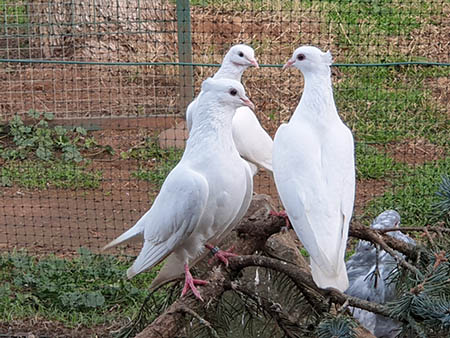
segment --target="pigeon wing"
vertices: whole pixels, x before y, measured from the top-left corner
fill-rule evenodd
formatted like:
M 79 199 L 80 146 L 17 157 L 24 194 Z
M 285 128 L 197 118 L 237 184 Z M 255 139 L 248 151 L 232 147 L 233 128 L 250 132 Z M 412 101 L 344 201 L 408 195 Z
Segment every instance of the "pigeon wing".
M 275 139 L 276 148 L 273 154 L 274 176 L 278 192 L 292 224 L 299 238 L 311 256 L 311 264 L 314 279 L 321 288 L 331 283 L 336 288 L 346 290 L 348 283 L 344 261 L 343 252 L 346 244 L 348 228 L 348 220 L 341 210 L 341 198 L 343 182 L 334 182 L 338 188 L 330 189 L 330 183 L 327 170 L 327 166 L 323 161 L 321 146 L 319 142 L 314 142 L 314 138 L 307 126 L 299 128 L 292 128 L 284 124 L 278 130 Z M 292 153 L 292 145 L 296 146 L 296 153 Z
M 138 222 L 142 222 L 145 224 L 144 237 L 144 244 L 142 249 L 133 266 L 129 268 L 127 274 L 129 278 L 159 263 L 176 248 L 183 245 L 183 239 L 191 235 L 197 226 L 205 210 L 208 196 L 208 184 L 206 179 L 198 173 L 189 169 L 185 169 L 181 166 L 177 166 L 169 175 L 163 185 L 152 207 Z
M 240 155 L 247 161 L 272 172 L 272 154 L 273 140 L 262 127 L 257 118 L 251 109 L 247 107 L 242 107 L 237 109 L 232 122 L 232 127 L 233 139 Z

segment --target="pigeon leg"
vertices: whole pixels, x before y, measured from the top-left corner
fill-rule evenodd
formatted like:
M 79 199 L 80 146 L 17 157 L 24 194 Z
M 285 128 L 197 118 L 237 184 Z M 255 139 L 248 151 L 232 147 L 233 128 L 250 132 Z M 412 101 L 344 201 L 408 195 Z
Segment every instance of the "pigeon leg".
M 196 279 L 193 278 L 189 270 L 189 268 L 188 264 L 184 264 L 185 276 L 185 281 L 184 288 L 183 288 L 181 296 L 185 295 L 190 288 L 196 297 L 202 301 L 204 301 L 203 300 L 199 292 L 195 286 L 196 285 L 204 285 L 208 284 L 208 281 Z
M 291 226 L 288 216 L 285 210 L 278 212 L 271 210 L 269 214 L 273 216 L 282 217 L 285 219 L 285 223 L 286 223 L 285 227 L 282 227 L 281 230 L 282 232 L 286 232 Z
M 228 257 L 235 257 L 239 255 L 232 253 L 233 247 L 226 251 L 220 249 L 209 244 L 205 244 L 205 247 L 209 249 L 213 254 L 215 258 L 217 258 L 227 266 L 229 265 Z M 211 264 L 211 260 L 209 263 Z

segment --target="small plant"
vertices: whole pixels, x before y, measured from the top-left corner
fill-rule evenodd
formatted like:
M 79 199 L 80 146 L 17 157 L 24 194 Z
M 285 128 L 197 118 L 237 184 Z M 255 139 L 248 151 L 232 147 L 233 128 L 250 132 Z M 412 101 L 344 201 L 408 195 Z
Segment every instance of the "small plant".
M 94 148 L 102 148 L 102 151 L 113 152 L 112 148 L 107 146 L 105 147 L 98 145 L 94 138 L 87 136 L 87 131 L 82 127 L 67 128 L 60 126 L 50 127 L 48 122 L 54 119 L 53 113 L 47 112 L 39 112 L 31 110 L 26 113 L 32 123 L 25 123 L 20 116 L 14 116 L 10 121 L 8 125 L 9 129 L 7 135 L 11 138 L 13 143 L 10 147 L 0 148 L 0 156 L 6 160 L 22 160 L 27 159 L 34 155 L 38 160 L 46 161 L 53 160 L 58 158 L 65 162 L 82 162 L 84 158 L 81 153 L 82 150 L 90 150 Z
M 127 317 L 131 317 L 140 307 L 143 301 L 148 296 L 148 286 L 155 275 L 155 271 L 138 276 L 131 281 L 124 279 L 125 271 L 132 261 L 132 257 L 118 257 L 107 255 L 97 255 L 81 247 L 77 256 L 70 260 L 51 256 L 43 257 L 39 259 L 29 255 L 24 251 L 0 254 L 0 322 L 4 322 L 38 316 L 60 322 L 68 326 L 83 325 L 90 326 L 117 321 L 115 326 L 120 326 Z
M 56 160 L 51 162 L 43 161 L 37 161 L 26 160 L 22 161 L 7 161 L 0 170 L 0 186 L 9 186 L 16 185 L 27 188 L 34 188 L 45 189 L 50 187 L 68 189 L 74 189 L 78 188 L 87 189 L 93 189 L 99 187 L 102 176 L 102 172 L 97 170 L 93 171 L 88 171 L 85 164 L 77 164 L 73 162 L 64 162 L 61 160 Z
M 26 159 L 33 153 L 39 160 L 48 161 L 54 158 L 56 151 L 61 151 L 61 159 L 68 162 L 72 161 L 80 163 L 83 159 L 79 150 L 79 144 L 81 139 L 85 137 L 87 133 L 85 129 L 81 127 L 77 127 L 69 130 L 59 126 L 50 129 L 48 122 L 54 119 L 54 114 L 47 112 L 39 112 L 31 110 L 26 113 L 33 123 L 25 124 L 21 117 L 16 115 L 11 120 L 8 125 L 9 129 L 9 135 L 12 137 L 13 147 L 2 149 L 0 154 L 2 158 L 7 160 Z
M 141 147 L 135 147 L 126 152 L 121 152 L 121 158 L 126 159 L 147 160 L 149 164 L 148 168 L 141 165 L 138 170 L 132 172 L 131 176 L 137 179 L 148 181 L 154 183 L 160 187 L 169 173 L 175 166 L 180 161 L 183 151 L 179 149 L 173 148 L 164 149 L 159 146 L 156 138 L 147 138 Z

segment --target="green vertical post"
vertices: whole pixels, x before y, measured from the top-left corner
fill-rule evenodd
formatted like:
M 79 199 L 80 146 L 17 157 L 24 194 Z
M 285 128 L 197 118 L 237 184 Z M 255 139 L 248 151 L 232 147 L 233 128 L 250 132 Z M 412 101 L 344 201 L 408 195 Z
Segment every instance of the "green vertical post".
M 190 8 L 189 0 L 176 0 L 178 46 L 179 62 L 188 63 L 192 63 L 192 50 L 191 31 Z M 193 78 L 193 65 L 180 65 L 180 109 L 181 113 L 185 113 L 187 107 L 194 97 Z

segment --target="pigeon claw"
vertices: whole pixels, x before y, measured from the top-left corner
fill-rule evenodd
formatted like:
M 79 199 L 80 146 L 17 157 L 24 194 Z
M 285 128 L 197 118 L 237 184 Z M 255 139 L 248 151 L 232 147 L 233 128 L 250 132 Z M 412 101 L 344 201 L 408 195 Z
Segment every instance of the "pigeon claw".
M 232 247 L 228 250 L 227 251 L 219 249 L 218 247 L 213 247 L 213 246 L 209 244 L 205 244 L 206 249 L 207 248 L 213 253 L 214 257 L 207 262 L 210 264 L 212 264 L 214 258 L 218 259 L 225 264 L 227 268 L 229 264 L 228 258 L 230 257 L 234 257 L 239 256 L 231 251 L 235 248 L 233 247 Z
M 189 268 L 187 264 L 185 264 L 185 282 L 184 287 L 182 291 L 181 297 L 183 297 L 188 291 L 190 289 L 196 297 L 202 301 L 204 301 L 195 285 L 204 285 L 208 284 L 208 281 L 193 278 L 191 272 L 190 274 Z
M 283 210 L 279 212 L 271 210 L 269 214 L 273 216 L 281 217 L 284 218 L 286 224 L 285 226 L 281 228 L 281 232 L 287 232 L 291 225 L 289 218 L 285 210 Z
M 228 258 L 231 257 L 235 257 L 239 255 L 233 253 L 229 251 L 224 251 L 220 250 L 219 252 L 215 254 L 215 257 L 219 259 L 222 262 L 228 267 L 229 263 Z

